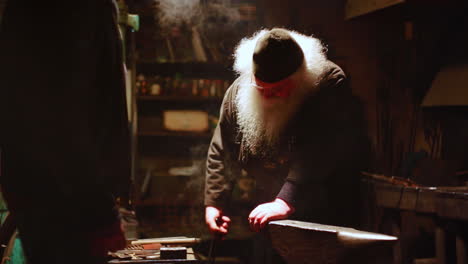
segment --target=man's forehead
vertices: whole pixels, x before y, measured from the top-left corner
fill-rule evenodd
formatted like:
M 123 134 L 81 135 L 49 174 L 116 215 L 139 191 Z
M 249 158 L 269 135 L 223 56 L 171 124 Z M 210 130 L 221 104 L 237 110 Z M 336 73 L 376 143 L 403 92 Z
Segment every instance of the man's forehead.
M 281 86 L 287 85 L 291 85 L 293 83 L 291 78 L 286 78 L 277 82 L 269 83 L 271 82 L 265 82 L 259 79 L 254 76 L 255 84 L 258 86 L 265 88 L 269 88 Z

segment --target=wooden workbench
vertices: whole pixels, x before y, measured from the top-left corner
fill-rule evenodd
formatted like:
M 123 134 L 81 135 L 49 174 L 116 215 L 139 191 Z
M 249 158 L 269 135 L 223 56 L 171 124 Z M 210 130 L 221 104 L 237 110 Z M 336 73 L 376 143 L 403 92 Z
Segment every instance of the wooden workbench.
M 452 222 L 460 225 L 468 225 L 468 186 L 452 187 L 435 187 L 415 186 L 411 184 L 392 184 L 390 177 L 383 178 L 382 176 L 365 175 L 365 179 L 371 190 L 371 195 L 374 200 L 375 206 L 395 210 L 412 212 L 434 218 L 438 222 Z M 443 226 L 439 226 L 434 230 L 435 236 L 435 240 L 436 255 L 434 259 L 435 263 L 442 264 L 447 263 L 446 256 L 446 231 Z M 468 263 L 467 259 L 466 244 L 466 238 L 461 234 L 456 234 L 456 254 L 457 264 L 464 264 Z M 396 263 L 402 263 L 400 258 Z
M 377 205 L 388 208 L 404 210 L 409 210 L 421 213 L 426 213 L 433 214 L 439 217 L 462 220 L 468 220 L 468 187 L 415 187 L 396 185 L 376 181 L 373 183 L 374 189 L 374 193 Z

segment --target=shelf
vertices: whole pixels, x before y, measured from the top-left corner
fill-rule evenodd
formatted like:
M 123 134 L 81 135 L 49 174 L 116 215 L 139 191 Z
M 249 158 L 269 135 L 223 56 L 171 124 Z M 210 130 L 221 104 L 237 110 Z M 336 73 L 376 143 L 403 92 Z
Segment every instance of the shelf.
M 179 179 L 188 180 L 191 178 L 198 177 L 202 175 L 203 174 L 201 170 L 195 168 L 193 173 L 189 175 L 177 174 L 171 174 L 169 171 L 169 169 L 165 170 L 157 170 L 151 173 L 151 177 L 154 178 L 162 178 L 167 177 L 173 179 Z M 188 166 L 183 166 L 186 167 L 190 167 Z M 144 177 L 146 176 L 142 176 L 140 177 Z
M 141 136 L 162 137 L 183 137 L 204 138 L 211 138 L 213 133 L 209 132 L 183 132 L 163 131 L 139 131 L 137 136 Z
M 180 73 L 187 77 L 208 78 L 220 78 L 228 80 L 233 80 L 235 75 L 233 70 L 229 67 L 221 64 L 211 63 L 194 62 L 178 63 L 168 63 L 146 62 L 137 62 L 137 72 L 147 75 L 165 75 L 167 76 L 174 75 L 174 73 Z
M 195 202 L 194 199 L 186 199 L 180 200 L 170 199 L 167 197 L 159 197 L 161 198 L 156 198 L 138 199 L 134 201 L 134 205 L 137 206 L 158 206 L 167 207 L 176 206 L 197 207 L 203 207 L 203 203 L 201 202 Z
M 137 99 L 141 101 L 150 101 L 171 102 L 182 102 L 180 101 L 189 102 L 212 102 L 219 103 L 222 101 L 222 97 L 212 97 L 192 96 L 153 96 L 149 95 L 151 96 L 138 96 Z

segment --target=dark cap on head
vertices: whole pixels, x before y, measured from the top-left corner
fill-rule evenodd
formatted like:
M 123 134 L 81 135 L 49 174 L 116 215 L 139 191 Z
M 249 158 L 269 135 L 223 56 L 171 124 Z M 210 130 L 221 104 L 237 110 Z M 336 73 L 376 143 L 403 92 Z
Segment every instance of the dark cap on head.
M 286 29 L 274 28 L 257 40 L 253 56 L 253 69 L 255 77 L 264 82 L 272 83 L 284 79 L 297 71 L 303 62 L 304 56 L 302 49 Z

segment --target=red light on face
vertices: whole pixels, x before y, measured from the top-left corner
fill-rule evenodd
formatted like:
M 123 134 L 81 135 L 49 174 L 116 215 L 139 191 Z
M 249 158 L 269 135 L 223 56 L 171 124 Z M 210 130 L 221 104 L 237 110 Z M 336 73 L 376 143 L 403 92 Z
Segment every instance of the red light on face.
M 289 78 L 284 79 L 278 82 L 272 83 L 267 83 L 262 81 L 257 78 L 255 78 L 256 87 L 263 97 L 268 98 L 275 97 L 279 97 L 286 98 L 290 96 L 292 90 L 294 89 L 295 85 L 294 81 Z

